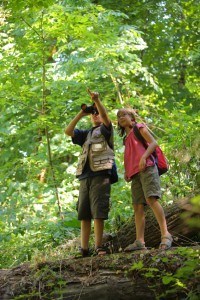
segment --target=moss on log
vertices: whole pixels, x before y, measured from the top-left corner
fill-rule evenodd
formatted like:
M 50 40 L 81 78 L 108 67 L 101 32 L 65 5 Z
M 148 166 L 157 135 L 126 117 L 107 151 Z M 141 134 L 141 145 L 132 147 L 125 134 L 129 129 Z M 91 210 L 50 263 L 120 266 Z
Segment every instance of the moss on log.
M 115 300 L 124 299 L 122 300 L 163 299 L 186 299 L 189 292 L 196 297 L 199 292 L 199 271 L 198 259 L 200 247 L 186 248 L 173 248 L 167 251 L 151 250 L 146 250 L 129 253 L 120 253 L 108 255 L 101 257 L 98 256 L 81 259 L 70 258 L 60 261 L 43 261 L 35 265 L 25 264 L 10 270 L 0 270 L 0 300 L 28 299 L 35 300 L 49 300 L 53 299 L 72 300 L 100 300 L 104 299 Z

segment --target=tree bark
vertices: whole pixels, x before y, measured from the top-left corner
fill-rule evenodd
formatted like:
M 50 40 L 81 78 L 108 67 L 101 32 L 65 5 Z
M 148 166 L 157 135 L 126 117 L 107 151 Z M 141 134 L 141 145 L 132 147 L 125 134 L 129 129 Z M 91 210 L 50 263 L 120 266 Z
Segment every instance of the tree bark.
M 164 208 L 167 223 L 169 232 L 173 235 L 173 246 L 180 246 L 195 245 L 195 235 L 197 239 L 199 232 L 199 227 L 190 227 L 188 222 L 191 217 L 196 217 L 198 221 L 199 219 L 200 212 L 195 211 L 190 203 L 189 199 L 182 199 Z M 136 232 L 134 220 L 132 217 L 127 223 L 123 225 L 117 233 L 112 239 L 113 252 L 117 252 L 121 249 L 123 249 L 128 245 L 134 242 L 136 238 Z M 152 211 L 149 207 L 146 207 L 146 215 L 145 238 L 145 243 L 147 247 L 158 247 L 161 241 L 161 236 L 159 227 L 157 222 Z
M 186 299 L 185 296 L 188 291 L 197 291 L 198 287 L 198 277 L 199 271 L 198 266 L 198 262 L 193 267 L 192 271 L 188 269 L 187 273 L 187 277 L 181 286 L 174 287 L 174 280 L 172 283 L 173 291 L 169 285 L 163 284 L 162 280 L 163 276 L 175 274 L 178 269 L 184 266 L 186 259 L 185 254 L 181 256 L 177 248 L 173 248 L 169 251 L 151 250 L 136 251 L 131 253 L 121 253 L 108 255 L 101 257 L 97 256 L 93 257 L 74 259 L 73 257 L 60 261 L 47 261 L 32 265 L 27 263 L 10 270 L 0 270 L 0 300 L 20 299 L 29 300 L 53 300 L 57 299 L 68 300 L 129 300 L 158 299 L 158 295 L 162 295 L 162 299 Z M 200 247 L 190 248 L 190 256 L 192 252 L 197 258 Z M 192 272 L 191 277 L 188 271 Z M 192 261 L 196 261 L 195 256 Z M 183 281 L 182 276 L 179 280 Z M 187 247 L 184 251 L 188 251 Z M 168 293 L 169 289 L 172 292 Z

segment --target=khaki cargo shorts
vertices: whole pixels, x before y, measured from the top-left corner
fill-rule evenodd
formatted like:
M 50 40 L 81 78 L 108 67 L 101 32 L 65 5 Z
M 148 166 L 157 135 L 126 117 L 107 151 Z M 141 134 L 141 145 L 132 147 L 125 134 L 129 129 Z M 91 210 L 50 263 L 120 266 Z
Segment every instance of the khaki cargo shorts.
M 143 171 L 136 174 L 132 177 L 132 180 L 131 187 L 133 204 L 142 204 L 146 205 L 146 199 L 150 197 L 160 198 L 161 196 L 160 179 L 157 168 L 156 166 L 151 166 L 149 167 L 148 167 Z

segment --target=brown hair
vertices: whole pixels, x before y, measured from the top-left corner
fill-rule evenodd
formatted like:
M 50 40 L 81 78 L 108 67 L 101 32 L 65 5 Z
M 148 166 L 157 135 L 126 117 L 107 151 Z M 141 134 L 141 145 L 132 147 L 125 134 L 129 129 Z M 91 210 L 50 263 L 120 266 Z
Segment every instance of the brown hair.
M 122 108 L 118 110 L 117 115 L 118 116 L 122 111 L 127 113 L 127 114 L 131 116 L 132 121 L 136 122 L 134 121 L 136 121 L 135 117 L 136 113 L 134 109 L 132 108 Z M 120 136 L 123 137 L 125 132 L 125 128 L 120 126 L 118 121 L 118 126 L 117 130 L 118 130 Z

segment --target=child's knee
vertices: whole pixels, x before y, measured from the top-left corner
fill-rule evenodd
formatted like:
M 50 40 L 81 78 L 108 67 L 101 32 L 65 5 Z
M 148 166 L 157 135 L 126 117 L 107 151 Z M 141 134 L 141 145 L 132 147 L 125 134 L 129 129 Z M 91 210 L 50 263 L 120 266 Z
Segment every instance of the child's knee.
M 140 213 L 144 211 L 144 205 L 140 204 L 135 204 L 133 205 L 134 209 L 135 214 L 136 213 Z
M 158 199 L 157 198 L 152 196 L 152 197 L 147 198 L 146 201 L 149 206 L 151 206 L 155 204 L 156 202 L 157 204 Z

